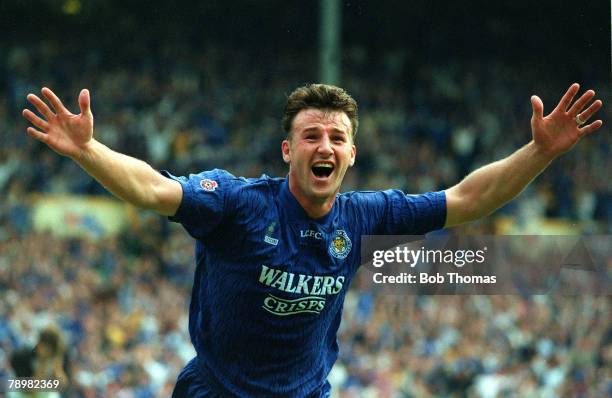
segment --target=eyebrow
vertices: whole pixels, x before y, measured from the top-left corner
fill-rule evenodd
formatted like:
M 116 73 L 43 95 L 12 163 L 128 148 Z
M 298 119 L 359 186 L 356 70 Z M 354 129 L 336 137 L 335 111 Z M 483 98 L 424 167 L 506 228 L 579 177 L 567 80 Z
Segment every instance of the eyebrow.
M 313 132 L 313 131 L 317 132 L 321 130 L 320 128 L 316 127 L 308 127 L 301 131 L 304 132 Z M 346 135 L 350 134 L 345 131 L 337 128 L 333 128 L 332 131 L 335 133 L 341 133 Z

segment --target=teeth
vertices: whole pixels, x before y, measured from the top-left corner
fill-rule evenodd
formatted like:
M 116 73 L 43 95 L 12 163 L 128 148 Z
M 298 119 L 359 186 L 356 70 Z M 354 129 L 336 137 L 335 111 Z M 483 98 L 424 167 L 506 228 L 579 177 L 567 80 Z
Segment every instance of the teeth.
M 315 167 L 320 167 L 329 168 L 333 168 L 333 165 L 328 163 L 316 163 L 312 166 Z

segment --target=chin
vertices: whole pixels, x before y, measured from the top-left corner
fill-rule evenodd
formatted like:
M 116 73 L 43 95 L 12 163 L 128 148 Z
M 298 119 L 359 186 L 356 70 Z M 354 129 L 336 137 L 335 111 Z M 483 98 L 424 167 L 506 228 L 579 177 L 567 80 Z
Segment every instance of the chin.
M 313 197 L 320 200 L 325 200 L 331 197 L 334 197 L 336 193 L 336 189 L 332 189 L 330 186 L 330 188 L 320 189 L 312 189 L 311 192 L 312 197 Z

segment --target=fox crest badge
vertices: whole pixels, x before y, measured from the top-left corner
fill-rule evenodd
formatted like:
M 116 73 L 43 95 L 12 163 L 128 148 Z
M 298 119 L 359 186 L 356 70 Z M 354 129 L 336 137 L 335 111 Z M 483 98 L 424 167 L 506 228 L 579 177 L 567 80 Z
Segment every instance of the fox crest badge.
M 343 259 L 347 257 L 350 252 L 352 247 L 352 243 L 346 232 L 343 230 L 336 230 L 331 237 L 331 241 L 329 247 L 329 253 L 334 257 L 339 259 Z

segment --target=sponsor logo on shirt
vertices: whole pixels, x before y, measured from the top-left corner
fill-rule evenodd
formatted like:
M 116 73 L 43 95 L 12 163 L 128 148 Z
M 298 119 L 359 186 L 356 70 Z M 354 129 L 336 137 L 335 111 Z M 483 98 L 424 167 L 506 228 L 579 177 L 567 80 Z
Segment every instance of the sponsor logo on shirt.
M 343 259 L 347 257 L 352 247 L 352 243 L 350 239 L 344 230 L 337 230 L 333 233 L 329 248 L 329 253 L 334 257 L 339 259 Z
M 216 181 L 209 179 L 204 179 L 200 181 L 200 186 L 203 190 L 208 191 L 210 192 L 215 191 L 218 186 L 218 184 Z
M 301 294 L 307 295 L 307 296 L 291 300 L 282 298 L 269 294 L 264 300 L 262 308 L 276 315 L 283 316 L 304 313 L 312 313 L 319 314 L 325 307 L 326 299 L 324 296 L 338 294 L 341 290 L 345 280 L 345 276 L 325 276 L 298 274 L 279 270 L 262 265 L 259 282 L 266 286 L 274 288 L 283 292 Z
M 284 316 L 305 313 L 310 313 L 319 314 L 323 309 L 325 305 L 325 298 L 313 296 L 305 297 L 292 300 L 284 299 L 275 296 L 270 293 L 264 300 L 262 308 L 271 313 L 280 316 Z

